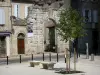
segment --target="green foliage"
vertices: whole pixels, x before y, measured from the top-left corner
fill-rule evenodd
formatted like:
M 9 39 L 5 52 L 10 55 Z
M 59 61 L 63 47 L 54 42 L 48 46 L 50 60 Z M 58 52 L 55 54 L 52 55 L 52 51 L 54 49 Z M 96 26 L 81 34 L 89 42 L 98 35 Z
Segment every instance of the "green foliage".
M 58 31 L 59 35 L 61 35 L 63 40 L 65 40 L 67 43 L 67 41 L 73 39 L 71 38 L 76 38 L 83 37 L 85 34 L 84 25 L 86 24 L 83 23 L 83 19 L 77 10 L 70 8 L 68 9 L 63 9 L 60 13 L 60 17 L 58 25 L 56 27 Z

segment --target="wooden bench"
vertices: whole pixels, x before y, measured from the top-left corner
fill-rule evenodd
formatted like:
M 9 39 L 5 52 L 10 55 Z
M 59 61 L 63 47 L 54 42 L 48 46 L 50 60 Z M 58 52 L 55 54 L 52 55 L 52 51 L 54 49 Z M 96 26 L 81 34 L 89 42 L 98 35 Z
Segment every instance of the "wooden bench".
M 30 61 L 30 66 L 33 67 L 34 67 L 40 64 L 40 61 Z
M 41 62 L 41 63 L 43 67 L 43 69 L 53 69 L 54 68 L 54 64 L 56 63 L 53 62 Z

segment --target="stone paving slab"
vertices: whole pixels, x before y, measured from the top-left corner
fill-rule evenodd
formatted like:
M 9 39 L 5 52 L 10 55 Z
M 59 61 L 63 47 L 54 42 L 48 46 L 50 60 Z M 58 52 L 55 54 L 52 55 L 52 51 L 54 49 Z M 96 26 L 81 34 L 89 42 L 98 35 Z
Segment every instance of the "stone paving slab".
M 25 62 L 20 64 L 19 63 L 7 65 L 4 65 L 0 66 L 0 75 L 65 75 L 63 74 L 55 73 L 55 70 L 49 70 L 41 69 L 42 67 L 42 65 L 35 67 L 30 67 L 29 64 L 30 66 L 29 62 Z M 99 60 L 95 58 L 95 61 L 90 61 L 90 59 L 86 59 L 82 58 L 86 56 L 84 56 L 82 57 L 81 55 L 81 58 L 79 58 L 76 65 L 78 66 L 75 68 L 79 71 L 83 71 L 84 73 L 69 74 L 64 74 L 67 75 L 100 75 L 100 60 Z M 60 62 L 55 64 L 54 68 L 58 69 L 61 68 L 66 68 L 66 64 L 64 62 L 60 61 Z M 71 69 L 73 69 L 74 68 L 73 59 L 72 57 L 71 64 Z

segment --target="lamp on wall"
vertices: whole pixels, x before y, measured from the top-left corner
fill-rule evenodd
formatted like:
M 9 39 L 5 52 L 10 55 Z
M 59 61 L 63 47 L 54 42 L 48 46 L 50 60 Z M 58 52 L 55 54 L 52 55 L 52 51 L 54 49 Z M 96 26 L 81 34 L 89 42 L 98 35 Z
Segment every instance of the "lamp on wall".
M 47 1 L 47 4 L 50 5 L 52 4 L 51 0 Z
M 60 1 L 59 4 L 60 7 L 63 6 L 64 2 L 62 1 Z
M 37 0 L 33 1 L 35 5 L 38 5 L 39 1 L 40 0 Z
M 42 2 L 41 0 L 38 4 L 39 6 L 43 6 L 44 4 L 43 0 Z

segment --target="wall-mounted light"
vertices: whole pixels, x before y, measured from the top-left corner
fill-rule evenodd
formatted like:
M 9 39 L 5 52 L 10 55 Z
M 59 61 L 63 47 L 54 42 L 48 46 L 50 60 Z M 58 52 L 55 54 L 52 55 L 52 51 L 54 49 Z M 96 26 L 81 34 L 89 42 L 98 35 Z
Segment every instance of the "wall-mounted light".
M 60 7 L 63 6 L 64 2 L 62 1 L 59 2 Z
M 47 4 L 50 5 L 52 4 L 51 0 L 47 1 Z

